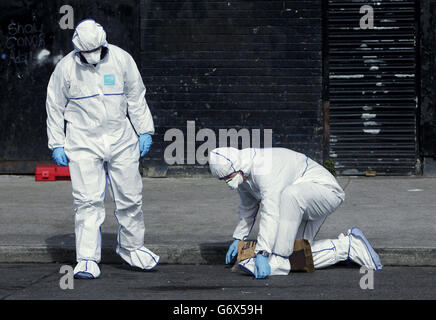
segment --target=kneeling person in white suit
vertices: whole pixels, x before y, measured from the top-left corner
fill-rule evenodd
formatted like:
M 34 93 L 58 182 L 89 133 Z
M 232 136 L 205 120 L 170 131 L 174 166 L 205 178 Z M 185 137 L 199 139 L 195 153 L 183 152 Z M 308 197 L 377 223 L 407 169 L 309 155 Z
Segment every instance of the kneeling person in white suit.
M 72 183 L 74 203 L 77 265 L 74 270 L 75 278 L 97 278 L 100 274 L 99 264 L 101 256 L 101 234 L 100 227 L 105 217 L 104 200 L 107 180 L 113 195 L 116 207 L 115 216 L 119 224 L 117 253 L 132 266 L 147 270 L 154 268 L 159 261 L 159 257 L 144 246 L 144 224 L 142 206 L 142 181 L 139 171 L 139 158 L 147 153 L 152 142 L 151 136 L 154 132 L 154 123 L 145 99 L 145 88 L 133 58 L 125 51 L 118 47 L 107 43 L 104 28 L 92 19 L 86 19 L 77 26 L 72 39 L 74 49 L 57 64 L 48 84 L 46 105 L 47 119 L 48 147 L 53 150 L 53 157 L 58 165 L 69 166 Z M 64 131 L 64 121 L 66 121 L 66 135 Z
M 296 239 L 307 239 L 311 245 L 314 264 L 315 268 L 323 268 L 344 261 L 349 260 L 368 268 L 377 270 L 382 268 L 379 257 L 359 228 L 351 228 L 345 235 L 341 233 L 337 239 L 319 240 L 314 239 L 324 220 L 342 204 L 345 194 L 334 177 L 329 171 L 305 155 L 285 148 L 273 148 L 259 149 L 249 148 L 241 150 L 229 147 L 215 149 L 209 153 L 209 164 L 212 175 L 226 182 L 231 189 L 236 189 L 240 195 L 239 221 L 233 233 L 234 241 L 230 246 L 226 256 L 227 265 L 237 255 L 238 241 L 245 240 L 249 235 L 259 215 L 259 231 L 255 249 L 256 257 L 242 261 L 238 266 L 258 278 L 264 278 L 270 275 L 288 275 L 291 268 L 289 258 L 293 251 L 293 246 Z

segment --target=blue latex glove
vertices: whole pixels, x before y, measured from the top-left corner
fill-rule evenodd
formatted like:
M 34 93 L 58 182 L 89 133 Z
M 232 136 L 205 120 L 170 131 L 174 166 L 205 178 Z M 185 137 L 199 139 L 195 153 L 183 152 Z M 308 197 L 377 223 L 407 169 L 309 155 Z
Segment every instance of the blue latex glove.
M 57 165 L 63 166 L 67 166 L 68 164 L 67 156 L 66 155 L 63 147 L 58 147 L 53 150 L 52 157 L 55 161 Z
M 238 252 L 238 244 L 240 240 L 234 240 L 232 244 L 229 247 L 228 251 L 226 255 L 226 264 L 230 264 L 233 259 L 234 259 Z
M 152 138 L 150 134 L 146 133 L 145 134 L 141 134 L 139 137 L 139 145 L 141 154 L 139 155 L 142 157 L 147 154 L 149 150 L 152 143 Z
M 254 271 L 255 278 L 260 279 L 265 278 L 270 274 L 271 270 L 270 266 L 268 262 L 268 258 L 262 255 L 257 255 L 256 258 L 255 266 Z

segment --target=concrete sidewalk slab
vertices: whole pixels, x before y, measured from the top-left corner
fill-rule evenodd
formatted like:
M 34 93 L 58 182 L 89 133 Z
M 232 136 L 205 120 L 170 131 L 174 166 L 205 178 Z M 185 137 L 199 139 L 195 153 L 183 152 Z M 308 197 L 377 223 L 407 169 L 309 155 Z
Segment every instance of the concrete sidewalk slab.
M 436 178 L 408 177 L 378 178 L 339 177 L 339 182 L 345 188 L 346 199 L 342 206 L 327 219 L 316 238 L 335 238 L 355 225 L 361 228 L 380 255 L 383 265 L 436 265 L 436 204 L 434 200 L 436 193 Z M 212 178 L 143 178 L 143 207 L 146 226 L 146 246 L 160 255 L 162 263 L 194 264 L 224 264 L 224 258 L 236 223 L 239 200 L 237 193 L 230 190 L 221 182 Z M 74 219 L 70 181 L 36 182 L 33 176 L 0 176 L 0 262 L 58 262 L 75 263 L 74 233 Z M 115 254 L 117 223 L 113 214 L 114 205 L 109 196 L 106 200 L 106 220 L 102 227 L 103 239 L 102 263 L 121 263 L 121 259 Z M 258 228 L 257 224 L 249 238 L 255 238 Z

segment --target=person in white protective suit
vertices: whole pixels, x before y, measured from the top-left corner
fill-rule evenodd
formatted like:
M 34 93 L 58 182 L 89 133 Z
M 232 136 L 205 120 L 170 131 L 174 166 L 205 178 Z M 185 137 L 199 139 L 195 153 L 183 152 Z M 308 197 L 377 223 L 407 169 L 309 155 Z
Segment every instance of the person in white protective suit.
M 139 171 L 139 158 L 146 154 L 151 144 L 151 136 L 154 132 L 153 119 L 145 99 L 145 88 L 139 71 L 131 55 L 117 46 L 108 44 L 103 27 L 90 18 L 77 25 L 72 40 L 74 49 L 57 64 L 48 84 L 46 105 L 47 119 L 48 147 L 53 151 L 53 157 L 59 165 L 69 165 L 74 203 L 77 264 L 74 269 L 75 278 L 98 278 L 100 274 L 99 263 L 101 259 L 101 226 L 105 218 L 104 201 L 107 187 L 109 187 L 116 205 L 115 216 L 119 225 L 116 253 L 132 266 L 147 270 L 153 269 L 161 258 L 144 246 L 144 235 L 145 231 L 142 207 L 142 181 Z M 66 124 L 66 133 L 64 133 L 64 120 Z
M 249 148 L 241 150 L 229 147 L 213 149 L 209 154 L 209 164 L 212 175 L 226 182 L 231 189 L 236 189 L 240 195 L 239 220 L 233 234 L 234 241 L 230 246 L 226 256 L 226 261 L 228 265 L 237 254 L 238 242 L 248 237 L 255 223 L 256 217 L 259 216 L 259 229 L 255 251 L 256 257 L 239 262 L 240 268 L 258 278 L 264 278 L 269 275 L 288 275 L 291 269 L 289 258 L 293 251 L 295 239 L 307 239 L 311 245 L 314 264 L 315 268 L 323 268 L 347 260 L 368 268 L 377 270 L 382 268 L 379 257 L 360 229 L 352 227 L 345 235 L 341 233 L 337 239 L 319 240 L 314 239 L 324 220 L 341 205 L 345 197 L 344 192 L 332 174 L 322 166 L 305 155 L 285 148 Z

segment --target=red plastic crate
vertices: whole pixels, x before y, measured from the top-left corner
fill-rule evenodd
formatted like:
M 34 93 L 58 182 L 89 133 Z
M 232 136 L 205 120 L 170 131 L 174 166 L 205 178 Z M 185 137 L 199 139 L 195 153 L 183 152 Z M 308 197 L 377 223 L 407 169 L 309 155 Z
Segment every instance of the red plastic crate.
M 69 167 L 67 165 L 66 167 L 62 166 L 47 164 L 43 164 L 41 165 L 37 165 L 36 169 L 35 170 L 35 180 L 38 181 L 45 181 L 66 180 L 71 180 L 70 177 Z

